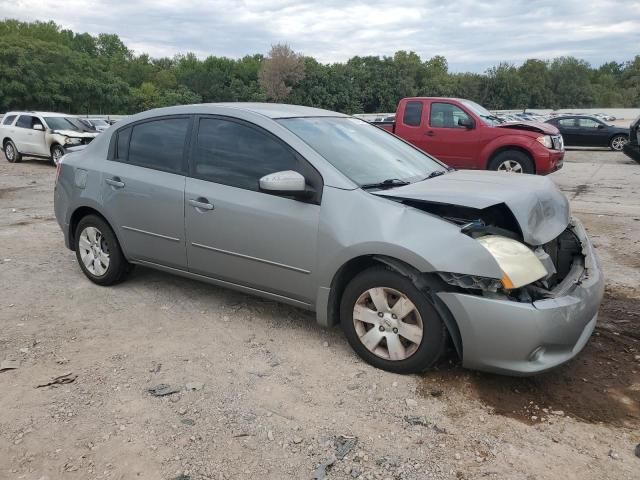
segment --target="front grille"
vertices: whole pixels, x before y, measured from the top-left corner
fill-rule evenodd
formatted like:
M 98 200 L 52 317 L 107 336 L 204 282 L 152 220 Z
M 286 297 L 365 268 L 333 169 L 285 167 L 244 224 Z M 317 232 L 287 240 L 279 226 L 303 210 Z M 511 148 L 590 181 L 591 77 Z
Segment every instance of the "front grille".
M 552 145 L 554 150 L 564 150 L 564 148 L 563 137 L 560 135 L 556 135 L 551 137 L 552 141 Z

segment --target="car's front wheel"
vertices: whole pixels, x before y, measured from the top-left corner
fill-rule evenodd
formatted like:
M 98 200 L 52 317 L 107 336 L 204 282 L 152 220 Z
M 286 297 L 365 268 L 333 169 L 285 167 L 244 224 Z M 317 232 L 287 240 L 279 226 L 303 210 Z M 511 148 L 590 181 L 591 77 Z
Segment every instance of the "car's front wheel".
M 57 166 L 59 162 L 62 157 L 65 153 L 64 149 L 62 146 L 58 145 L 54 145 L 51 149 L 51 161 Z
M 616 151 L 622 151 L 625 144 L 628 143 L 628 137 L 625 135 L 615 135 L 611 140 L 609 145 L 611 150 Z
M 359 356 L 375 367 L 397 373 L 414 373 L 424 371 L 435 363 L 441 356 L 445 348 L 447 336 L 447 330 L 438 313 L 426 295 L 416 288 L 411 280 L 400 274 L 382 267 L 373 267 L 359 274 L 348 284 L 343 294 L 340 311 L 342 327 L 350 344 Z
M 13 141 L 9 140 L 4 144 L 4 153 L 6 158 L 8 162 L 13 163 L 17 163 L 22 160 L 22 156 L 18 151 Z
M 131 267 L 125 258 L 113 231 L 106 221 L 95 215 L 88 215 L 79 221 L 75 234 L 75 249 L 78 262 L 85 275 L 94 283 L 105 286 L 112 285 L 124 279 Z
M 508 150 L 498 154 L 489 162 L 488 169 L 502 172 L 513 173 L 526 173 L 531 174 L 535 173 L 534 165 L 530 158 L 523 152 L 516 150 Z

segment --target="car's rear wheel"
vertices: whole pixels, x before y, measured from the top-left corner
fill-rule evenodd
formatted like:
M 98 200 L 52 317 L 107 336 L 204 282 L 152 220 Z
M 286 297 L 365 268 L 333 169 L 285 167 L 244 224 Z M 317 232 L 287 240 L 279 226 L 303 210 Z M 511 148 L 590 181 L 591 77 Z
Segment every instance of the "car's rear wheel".
M 530 158 L 523 152 L 515 150 L 508 150 L 498 154 L 489 162 L 488 169 L 502 172 L 513 173 L 526 173 L 531 174 L 535 173 L 534 165 Z
M 5 141 L 4 150 L 5 157 L 9 163 L 17 163 L 22 160 L 22 156 L 18 151 L 14 143 L 9 139 L 6 143 Z
M 616 151 L 622 151 L 625 144 L 628 143 L 628 137 L 625 135 L 615 135 L 611 140 L 609 145 L 611 150 Z
M 75 249 L 78 262 L 85 275 L 94 283 L 105 286 L 112 285 L 121 281 L 131 269 L 122 252 L 114 233 L 106 221 L 95 215 L 88 215 L 79 221 L 75 234 Z
M 54 145 L 51 149 L 51 161 L 57 166 L 59 162 L 62 157 L 65 153 L 65 152 L 62 146 L 58 145 Z
M 342 297 L 340 310 L 342 327 L 350 344 L 359 356 L 375 367 L 397 373 L 413 373 L 423 371 L 433 365 L 441 356 L 445 349 L 447 334 L 446 328 L 439 315 L 427 296 L 417 289 L 409 279 L 398 273 L 382 267 L 373 267 L 357 275 L 347 286 Z

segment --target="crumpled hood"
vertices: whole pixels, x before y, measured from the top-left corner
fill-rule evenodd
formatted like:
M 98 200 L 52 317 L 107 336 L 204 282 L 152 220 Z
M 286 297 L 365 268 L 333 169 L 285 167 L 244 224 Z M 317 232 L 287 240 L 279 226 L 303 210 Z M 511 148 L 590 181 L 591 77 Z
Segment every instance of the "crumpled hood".
M 507 122 L 496 126 L 499 128 L 503 128 L 521 130 L 526 130 L 540 133 L 548 135 L 559 135 L 559 130 L 555 126 L 548 123 L 540 122 L 516 121 L 511 122 Z
M 80 132 L 72 130 L 53 130 L 53 133 L 63 135 L 68 137 L 77 138 L 95 138 L 98 134 L 99 133 Z
M 510 209 L 521 229 L 524 241 L 530 245 L 540 245 L 551 241 L 564 231 L 570 221 L 570 212 L 568 200 L 548 177 L 522 174 L 514 174 L 485 171 L 466 171 L 453 172 L 430 179 L 391 189 L 371 192 L 380 196 L 449 205 L 455 205 L 477 209 L 483 209 L 503 203 Z

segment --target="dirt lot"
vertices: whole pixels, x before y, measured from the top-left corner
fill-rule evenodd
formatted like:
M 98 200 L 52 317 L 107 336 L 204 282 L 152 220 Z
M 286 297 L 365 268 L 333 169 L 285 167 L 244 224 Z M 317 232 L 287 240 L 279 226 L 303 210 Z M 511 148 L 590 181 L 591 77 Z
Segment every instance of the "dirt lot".
M 552 175 L 593 237 L 608 277 L 607 295 L 595 335 L 577 359 L 554 371 L 534 378 L 516 379 L 464 371 L 452 357 L 433 372 L 419 376 L 399 376 L 375 370 L 355 357 L 338 329 L 322 331 L 308 312 L 138 267 L 128 281 L 114 288 L 100 288 L 84 278 L 71 251 L 66 250 L 52 211 L 53 166 L 36 160 L 13 165 L 0 159 L 0 360 L 16 359 L 20 367 L 0 374 L 0 479 L 260 479 L 313 478 L 317 466 L 325 462 L 329 479 L 610 479 L 640 478 L 640 459 L 633 454 L 640 437 L 640 166 L 611 151 L 568 151 L 564 170 Z M 56 387 L 35 387 L 70 371 L 76 381 Z M 151 396 L 146 389 L 164 383 L 180 390 L 164 397 Z

